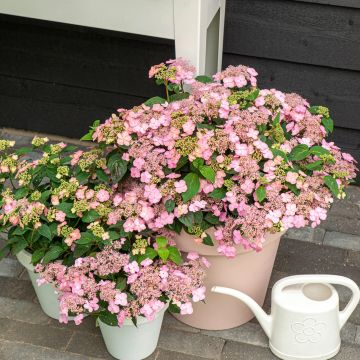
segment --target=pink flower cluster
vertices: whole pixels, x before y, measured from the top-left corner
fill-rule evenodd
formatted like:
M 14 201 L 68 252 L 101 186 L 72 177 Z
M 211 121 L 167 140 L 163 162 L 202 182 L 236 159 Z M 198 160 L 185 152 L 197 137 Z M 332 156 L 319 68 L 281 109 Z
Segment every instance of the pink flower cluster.
M 237 245 L 258 250 L 262 248 L 267 232 L 277 232 L 293 227 L 316 226 L 324 219 L 334 196 L 344 197 L 343 189 L 356 175 L 355 160 L 325 139 L 333 125 L 327 108 L 320 106 L 310 107 L 309 103 L 298 94 L 286 93 L 273 89 L 256 89 L 256 70 L 243 66 L 231 66 L 213 77 L 213 82 L 202 83 L 192 78 L 193 72 L 183 59 L 154 66 L 150 71 L 150 77 L 170 76 L 172 83 L 186 82 L 192 84 L 192 91 L 181 100 L 147 105 L 143 104 L 130 110 L 120 109 L 118 113 L 96 128 L 92 140 L 107 144 L 110 150 L 116 149 L 128 164 L 131 178 L 118 196 L 119 207 L 109 215 L 108 223 L 114 223 L 120 219 L 126 219 L 124 226 L 126 231 L 141 231 L 147 227 L 156 230 L 165 227 L 175 230 L 178 225 L 201 241 L 208 237 L 205 231 L 212 225 L 216 226 L 215 235 L 219 252 L 229 257 L 234 256 Z M 199 223 L 190 215 L 202 213 Z
M 39 284 L 50 283 L 54 284 L 59 292 L 60 310 L 60 322 L 68 323 L 68 315 L 75 316 L 75 323 L 80 324 L 85 314 L 92 314 L 99 316 L 107 313 L 117 317 L 117 325 L 121 327 L 125 319 L 137 318 L 139 316 L 143 316 L 152 321 L 157 313 L 169 303 L 177 306 L 182 314 L 192 314 L 192 302 L 204 301 L 206 289 L 203 284 L 205 273 L 205 267 L 209 265 L 206 259 L 200 257 L 196 254 L 190 253 L 186 262 L 178 265 L 170 261 L 164 263 L 158 259 L 153 260 L 146 258 L 139 263 L 131 259 L 128 253 L 121 253 L 122 242 L 114 241 L 112 246 L 107 246 L 94 256 L 78 258 L 72 266 L 65 266 L 59 262 L 55 262 L 45 265 L 37 265 L 36 270 L 40 275 Z

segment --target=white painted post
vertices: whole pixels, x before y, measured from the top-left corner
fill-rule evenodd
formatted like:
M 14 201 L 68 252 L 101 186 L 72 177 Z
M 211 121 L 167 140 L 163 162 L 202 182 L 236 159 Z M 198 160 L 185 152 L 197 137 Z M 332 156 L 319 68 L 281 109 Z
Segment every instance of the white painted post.
M 225 8 L 226 0 L 174 0 L 174 21 L 175 45 L 176 57 L 182 57 L 188 59 L 196 68 L 198 74 L 202 74 L 211 75 L 220 70 L 221 70 L 222 60 Z

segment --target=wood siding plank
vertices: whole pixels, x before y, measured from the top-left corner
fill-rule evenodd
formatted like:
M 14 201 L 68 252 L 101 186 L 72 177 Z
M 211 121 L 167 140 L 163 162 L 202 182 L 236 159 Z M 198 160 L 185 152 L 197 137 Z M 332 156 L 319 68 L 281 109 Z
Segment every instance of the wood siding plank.
M 159 93 L 159 89 L 152 80 L 148 80 L 148 71 L 151 66 L 166 59 L 174 57 L 174 49 L 173 42 L 157 42 L 151 38 L 147 41 L 140 40 L 136 37 L 124 39 L 110 31 L 97 33 L 93 30 L 87 31 L 83 28 L 73 26 L 69 29 L 57 28 L 53 26 L 48 29 L 44 28 L 44 21 L 39 26 L 34 20 L 34 24 L 19 23 L 8 21 L 0 21 L 0 74 L 15 77 L 52 82 L 93 89 L 118 92 L 134 96 L 149 97 Z
M 360 70 L 360 10 L 342 7 L 325 6 L 317 4 L 313 4 L 294 1 L 274 0 L 227 0 L 225 31 L 224 52 L 252 56 L 303 63 L 355 70 Z
M 107 92 L 91 89 L 86 89 L 44 82 L 0 76 L 0 126 L 37 131 L 47 133 L 53 133 L 74 138 L 79 138 L 86 132 L 90 124 L 96 119 L 103 121 L 119 108 L 122 107 L 130 108 L 144 101 L 145 98 L 130 96 L 126 94 Z
M 289 0 L 291 1 L 306 2 L 310 3 L 314 3 L 326 5 L 331 5 L 343 7 L 358 8 L 360 8 L 360 5 L 359 0 Z

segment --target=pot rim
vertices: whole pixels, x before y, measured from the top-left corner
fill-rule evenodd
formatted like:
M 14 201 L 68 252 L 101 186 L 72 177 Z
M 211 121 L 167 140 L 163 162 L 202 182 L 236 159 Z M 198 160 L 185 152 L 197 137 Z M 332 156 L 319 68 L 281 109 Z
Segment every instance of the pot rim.
M 18 253 L 17 252 L 16 257 L 22 266 L 23 265 L 27 270 L 31 271 L 34 271 L 35 267 L 32 265 L 31 260 L 32 254 L 27 251 L 24 249 Z
M 209 257 L 225 257 L 224 255 L 217 252 L 217 244 L 215 241 L 214 246 L 210 246 L 203 244 L 197 244 L 192 240 L 188 241 L 189 237 L 195 237 L 187 233 L 182 229 L 181 234 L 175 234 L 174 238 L 177 246 L 180 251 L 187 253 L 191 251 L 197 252 L 199 255 Z M 284 235 L 286 231 L 284 231 L 273 233 L 267 232 L 265 235 L 266 239 L 263 245 L 263 249 L 269 245 L 273 242 L 279 240 Z M 236 251 L 236 256 L 246 255 L 251 252 L 257 252 L 253 249 L 244 249 L 242 245 L 235 245 Z M 212 236 L 215 229 L 216 228 L 212 227 L 208 229 L 208 230 Z M 182 236 L 183 237 L 188 240 L 181 240 Z

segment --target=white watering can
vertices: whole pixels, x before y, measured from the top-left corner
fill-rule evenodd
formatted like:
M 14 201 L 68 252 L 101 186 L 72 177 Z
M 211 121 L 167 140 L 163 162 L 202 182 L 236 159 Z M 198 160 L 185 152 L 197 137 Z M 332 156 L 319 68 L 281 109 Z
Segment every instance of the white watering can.
M 267 315 L 257 303 L 247 295 L 237 290 L 218 286 L 212 288 L 213 292 L 234 296 L 245 303 L 252 310 L 268 337 L 271 351 L 281 359 L 290 360 L 300 359 L 315 360 L 324 360 L 329 359 L 337 354 L 340 348 L 340 331 L 360 301 L 360 290 L 355 282 L 345 277 L 334 275 L 300 275 L 287 277 L 280 280 L 272 287 L 272 304 L 271 315 Z M 351 289 L 352 293 L 351 299 L 343 311 L 339 311 L 339 297 L 337 292 L 331 284 L 343 285 Z

